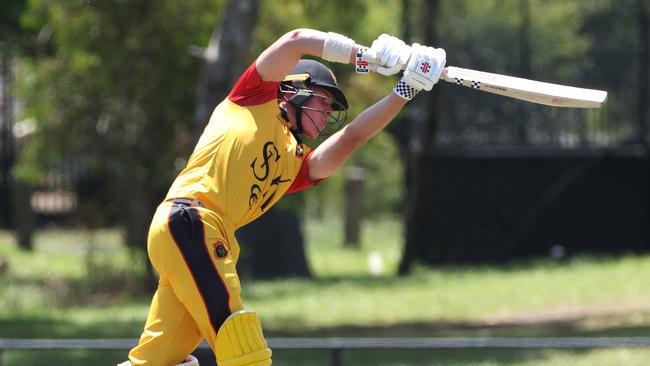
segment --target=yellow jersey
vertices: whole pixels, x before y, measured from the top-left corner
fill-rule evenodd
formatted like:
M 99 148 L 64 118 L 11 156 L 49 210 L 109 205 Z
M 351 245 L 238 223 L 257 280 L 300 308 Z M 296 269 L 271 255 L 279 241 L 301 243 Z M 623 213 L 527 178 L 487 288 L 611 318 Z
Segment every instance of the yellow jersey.
M 290 125 L 281 117 L 277 98 L 280 83 L 262 81 L 253 63 L 240 78 L 226 99 L 216 107 L 185 168 L 176 178 L 165 199 L 184 198 L 197 200 L 220 215 L 234 230 L 254 220 L 276 203 L 285 193 L 300 190 L 318 182 L 308 180 L 309 148 L 297 142 L 290 130 Z

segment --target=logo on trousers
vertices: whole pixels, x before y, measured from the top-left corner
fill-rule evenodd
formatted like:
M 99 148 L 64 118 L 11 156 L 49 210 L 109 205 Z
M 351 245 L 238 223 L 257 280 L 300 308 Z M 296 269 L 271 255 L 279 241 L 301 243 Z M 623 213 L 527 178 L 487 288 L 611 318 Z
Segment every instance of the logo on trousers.
M 228 255 L 228 251 L 226 248 L 224 243 L 220 242 L 217 242 L 213 244 L 213 246 L 215 250 L 216 256 L 219 258 L 223 258 L 227 256 Z

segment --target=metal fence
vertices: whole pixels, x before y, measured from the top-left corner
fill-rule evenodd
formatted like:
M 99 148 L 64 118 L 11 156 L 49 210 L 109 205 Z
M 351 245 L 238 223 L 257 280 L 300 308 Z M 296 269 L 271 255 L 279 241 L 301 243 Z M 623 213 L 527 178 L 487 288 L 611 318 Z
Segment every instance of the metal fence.
M 276 350 L 327 350 L 331 352 L 331 361 L 333 366 L 343 366 L 342 354 L 344 350 L 401 349 L 478 349 L 486 348 L 499 349 L 574 349 L 650 347 L 650 337 L 534 337 L 526 338 L 491 337 L 487 338 L 272 338 L 268 339 L 269 346 Z M 10 350 L 72 350 L 76 349 L 113 350 L 127 350 L 137 344 L 137 339 L 0 339 L 0 366 L 2 362 L 2 352 Z M 198 348 L 198 352 L 210 350 L 207 343 L 202 342 Z

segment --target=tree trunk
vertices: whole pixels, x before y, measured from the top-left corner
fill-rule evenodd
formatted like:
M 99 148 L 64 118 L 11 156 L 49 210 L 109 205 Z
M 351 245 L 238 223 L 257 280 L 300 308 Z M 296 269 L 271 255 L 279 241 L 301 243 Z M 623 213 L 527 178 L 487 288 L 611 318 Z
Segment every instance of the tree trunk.
M 31 208 L 31 196 L 33 189 L 31 186 L 16 179 L 10 180 L 10 190 L 13 219 L 13 227 L 16 233 L 17 241 L 19 246 L 22 250 L 33 251 L 33 236 L 36 226 L 36 220 L 35 215 Z
M 520 0 L 520 25 L 519 29 L 520 39 L 519 41 L 520 45 L 520 73 L 523 77 L 532 78 L 531 61 L 530 32 L 531 19 L 530 14 L 530 0 Z M 520 103 L 519 111 L 517 111 L 520 117 L 515 119 L 521 121 L 517 125 L 519 135 L 519 139 L 518 143 L 521 145 L 527 145 L 529 140 L 528 135 L 527 124 L 523 122 L 527 120 L 531 106 L 527 103 Z
M 407 162 L 408 169 L 407 204 L 405 231 L 405 249 L 398 268 L 399 275 L 404 275 L 408 273 L 414 261 L 418 258 L 423 258 L 427 252 L 432 250 L 428 247 L 435 244 L 428 241 L 426 237 L 422 237 L 420 228 L 425 227 L 428 215 L 427 198 L 431 184 L 431 172 L 430 167 L 433 147 L 438 123 L 437 112 L 437 87 L 431 91 L 417 97 L 427 100 L 420 105 L 427 119 L 421 136 L 410 136 L 420 142 L 408 144 L 415 147 L 409 151 Z M 439 8 L 439 0 L 424 1 L 424 8 L 421 12 L 424 38 L 424 44 L 434 46 L 438 44 L 435 28 L 435 17 Z
M 130 180 L 120 179 L 124 182 L 129 182 L 129 187 L 123 187 L 122 192 L 129 192 L 129 196 L 124 203 L 126 209 L 122 218 L 121 216 L 122 223 L 126 229 L 126 245 L 132 248 L 143 249 L 138 251 L 143 257 L 141 258 L 146 265 L 146 269 L 145 276 L 148 289 L 155 289 L 158 283 L 156 274 L 151 263 L 147 258 L 147 250 L 148 233 L 153 213 L 155 208 L 160 197 L 156 195 L 152 195 L 147 184 L 148 179 L 144 169 L 140 169 L 134 164 L 131 168 Z
M 0 201 L 5 202 L 9 202 L 11 196 L 9 190 L 9 178 L 12 164 L 13 148 L 13 137 L 11 121 L 6 106 L 6 99 L 5 94 L 7 90 L 5 71 L 5 62 L 6 57 L 4 53 L 0 53 L 0 70 L 2 70 L 0 77 Z M 11 205 L 2 205 L 0 208 L 0 227 L 4 228 L 11 227 L 10 221 L 11 209 Z
M 283 205 L 276 205 L 258 219 L 237 232 L 237 237 L 241 247 L 241 258 L 238 264 L 238 272 L 245 277 L 267 279 L 285 277 L 307 277 L 311 275 L 307 262 L 301 225 L 300 216 L 295 210 L 283 207 Z
M 641 143 L 647 146 L 649 142 L 648 132 L 650 120 L 650 107 L 648 101 L 650 101 L 650 17 L 650 0 L 637 0 L 638 12 L 639 34 L 639 70 L 638 116 L 639 138 Z
M 13 115 L 11 105 L 11 98 L 9 93 L 10 85 L 10 57 L 4 53 L 0 53 L 0 66 L 1 70 L 0 81 L 0 116 L 1 120 L 0 129 L 0 148 L 2 149 L 0 153 L 0 177 L 2 184 L 7 184 L 8 179 L 13 162 L 14 153 L 13 148 Z
M 650 121 L 650 106 L 648 102 L 650 99 L 650 0 L 637 0 L 639 32 L 639 71 L 638 116 L 639 138 L 641 144 L 646 147 L 646 168 L 650 173 L 650 157 L 647 156 L 650 145 L 650 137 L 648 133 Z M 648 184 L 648 196 L 650 196 L 650 184 Z M 650 227 L 650 221 L 649 223 L 646 227 Z
M 364 214 L 365 184 L 366 174 L 365 169 L 359 166 L 350 166 L 345 170 L 344 193 L 345 196 L 343 218 L 344 216 L 344 229 L 345 237 L 344 242 L 345 246 L 353 248 L 361 248 L 360 238 L 361 230 Z
M 36 225 L 36 221 L 35 216 L 31 208 L 31 195 L 34 189 L 28 184 L 20 181 L 14 177 L 11 171 L 15 155 L 14 146 L 13 126 L 15 117 L 13 108 L 14 104 L 14 99 L 12 95 L 13 79 L 13 60 L 10 54 L 3 53 L 0 57 L 1 69 L 2 89 L 1 102 L 3 123 L 2 126 L 2 172 L 8 185 L 11 199 L 10 205 L 11 205 L 12 224 L 16 233 L 18 244 L 21 249 L 30 251 L 33 250 L 33 235 Z
M 256 23 L 260 0 L 230 0 L 224 6 L 221 18 L 211 37 L 208 47 L 204 51 L 202 56 L 204 63 L 201 77 L 199 81 L 198 102 L 195 118 L 195 141 L 199 137 L 215 106 L 225 98 L 241 73 L 245 69 L 250 58 L 250 47 L 252 35 Z

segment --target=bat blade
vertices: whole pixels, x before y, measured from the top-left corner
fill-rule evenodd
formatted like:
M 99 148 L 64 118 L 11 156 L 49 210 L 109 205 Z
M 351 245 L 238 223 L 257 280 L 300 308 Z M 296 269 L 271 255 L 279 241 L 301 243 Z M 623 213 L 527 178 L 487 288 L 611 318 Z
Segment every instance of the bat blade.
M 442 72 L 441 79 L 451 83 L 491 93 L 527 101 L 535 103 L 558 107 L 589 108 L 600 108 L 607 98 L 607 91 L 588 89 L 549 83 L 468 69 L 450 66 Z

